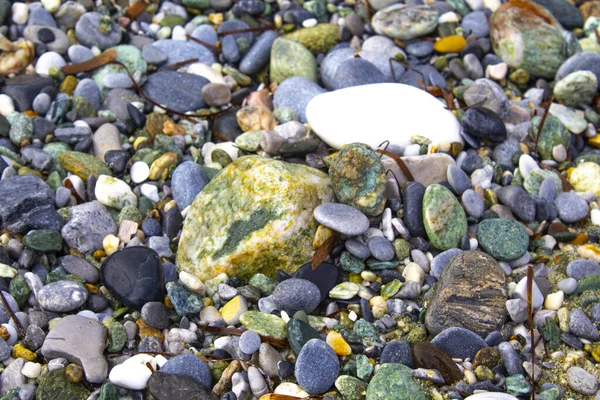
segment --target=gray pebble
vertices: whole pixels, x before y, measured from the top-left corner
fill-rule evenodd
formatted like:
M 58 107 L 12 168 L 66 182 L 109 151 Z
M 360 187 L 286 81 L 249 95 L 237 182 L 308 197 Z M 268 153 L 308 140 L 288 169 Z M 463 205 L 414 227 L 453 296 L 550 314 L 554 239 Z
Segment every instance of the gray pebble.
M 570 367 L 567 371 L 566 375 L 568 384 L 571 389 L 576 392 L 584 395 L 591 396 L 595 394 L 598 389 L 598 382 L 597 378 L 582 368 L 578 367 Z
M 86 288 L 79 283 L 68 280 L 60 280 L 62 281 L 53 282 L 46 285 L 39 290 L 36 297 L 41 307 L 48 311 L 59 312 L 70 312 L 82 306 L 87 299 L 88 293 Z
M 144 322 L 149 326 L 156 329 L 167 329 L 171 324 L 170 318 L 171 311 L 166 305 L 161 302 L 148 302 L 142 307 L 141 312 L 141 317 Z
M 81 63 L 89 60 L 94 57 L 92 52 L 89 48 L 82 45 L 71 45 L 68 50 L 68 56 L 72 63 Z
M 252 354 L 259 350 L 261 344 L 261 340 L 259 335 L 253 331 L 247 330 L 240 336 L 239 343 L 240 350 L 246 354 Z
M 471 189 L 467 189 L 461 196 L 461 203 L 466 213 L 470 216 L 474 218 L 480 218 L 485 210 L 485 204 L 482 198 L 475 191 Z
M 582 338 L 587 339 L 593 342 L 599 340 L 600 336 L 597 329 L 584 312 L 580 309 L 575 309 L 570 312 L 569 317 L 569 328 L 572 334 Z
M 521 365 L 521 361 L 514 347 L 508 342 L 503 342 L 498 346 L 498 350 L 501 356 L 509 376 L 512 375 L 523 374 L 523 370 Z
M 447 169 L 447 177 L 448 181 L 456 193 L 459 195 L 463 194 L 471 185 L 470 180 L 467 174 L 460 168 L 455 165 L 449 165 Z
M 367 245 L 363 243 L 356 239 L 350 239 L 345 241 L 344 245 L 345 245 L 346 250 L 356 257 L 362 260 L 366 260 L 371 254 L 371 253 Z
M 573 278 L 567 278 L 558 282 L 558 289 L 564 291 L 565 295 L 569 295 L 575 292 L 576 289 L 578 284 L 577 280 Z
M 292 278 L 279 283 L 273 292 L 272 297 L 279 310 L 284 310 L 291 315 L 297 311 L 303 311 L 309 314 L 317 307 L 321 299 L 321 294 L 319 288 L 312 282 L 306 279 Z
M 157 47 L 149 44 L 142 48 L 142 56 L 145 61 L 149 64 L 158 66 L 164 64 L 167 60 L 167 55 Z
M 384 261 L 389 261 L 393 259 L 395 255 L 395 251 L 393 246 L 391 242 L 385 238 L 380 236 L 373 236 L 367 241 L 367 245 L 370 252 L 373 257 L 379 260 Z
M 542 182 L 540 186 L 538 195 L 543 198 L 549 202 L 554 202 L 556 195 L 556 187 L 554 178 L 546 177 Z
M 34 98 L 33 103 L 33 110 L 40 115 L 45 115 L 48 111 L 50 107 L 51 103 L 51 99 L 49 95 L 46 93 L 40 93 Z
M 570 262 L 567 266 L 567 276 L 574 279 L 579 280 L 587 276 L 591 275 L 600 274 L 600 265 L 592 260 L 582 259 L 578 259 Z
M 567 193 L 562 193 L 553 201 L 558 211 L 559 217 L 564 223 L 573 223 L 586 218 L 589 212 L 589 207 L 586 201 L 580 196 L 572 192 L 565 192 Z
M 454 249 L 450 249 L 443 252 L 434 257 L 431 262 L 431 275 L 438 279 L 439 279 L 443 271 L 443 270 L 454 256 L 462 252 L 463 251 L 459 249 L 455 248 Z
M 369 227 L 369 220 L 362 212 L 350 206 L 337 203 L 326 203 L 318 206 L 314 211 L 314 217 L 319 223 L 345 235 L 352 236 L 356 236 L 365 233 Z

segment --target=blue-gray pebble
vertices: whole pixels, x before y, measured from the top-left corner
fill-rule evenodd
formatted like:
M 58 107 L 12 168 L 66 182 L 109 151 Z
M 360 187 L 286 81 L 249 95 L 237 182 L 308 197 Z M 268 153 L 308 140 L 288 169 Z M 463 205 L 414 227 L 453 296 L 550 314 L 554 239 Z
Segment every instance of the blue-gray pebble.
M 556 197 L 554 204 L 557 209 L 559 217 L 564 223 L 572 223 L 577 222 L 587 217 L 589 211 L 589 207 L 586 201 L 580 196 L 572 192 L 565 192 Z
M 287 312 L 291 315 L 297 311 L 303 311 L 308 314 L 312 312 L 319 305 L 321 298 L 321 293 L 318 287 L 312 282 L 306 279 L 290 278 L 279 283 L 275 289 L 272 295 L 273 300 L 279 309 Z
M 337 203 L 325 203 L 315 208 L 313 215 L 319 223 L 340 233 L 351 236 L 356 236 L 365 233 L 369 227 L 369 220 L 362 212 L 348 205 Z
M 600 274 L 600 265 L 592 260 L 583 259 L 579 259 L 570 262 L 567 266 L 567 276 L 578 280 L 591 275 Z
M 452 358 L 460 358 L 464 359 L 469 358 L 473 358 L 477 352 L 483 348 L 487 347 L 487 345 L 483 339 L 475 333 L 466 329 L 458 327 L 452 327 L 440 332 L 437 336 L 432 339 L 431 343 L 443 350 Z
M 326 392 L 334 383 L 339 373 L 339 362 L 335 353 L 331 347 L 323 341 L 319 339 L 310 339 L 302 348 L 298 356 L 295 366 L 295 374 L 297 382 L 304 390 L 311 394 L 321 394 Z
M 179 210 L 181 211 L 190 205 L 198 194 L 207 184 L 209 180 L 205 173 L 200 166 L 192 161 L 186 161 L 179 165 L 174 172 L 171 181 L 171 189 L 173 193 L 173 197 L 177 204 Z
M 370 252 L 373 257 L 379 260 L 384 261 L 389 261 L 393 259 L 395 255 L 395 251 L 393 246 L 391 242 L 385 238 L 380 236 L 373 236 L 368 240 L 367 245 Z
M 174 375 L 179 375 L 188 377 L 194 380 L 206 388 L 210 390 L 212 379 L 210 369 L 200 358 L 190 354 L 184 354 L 172 358 L 166 362 L 160 370 L 159 372 Z

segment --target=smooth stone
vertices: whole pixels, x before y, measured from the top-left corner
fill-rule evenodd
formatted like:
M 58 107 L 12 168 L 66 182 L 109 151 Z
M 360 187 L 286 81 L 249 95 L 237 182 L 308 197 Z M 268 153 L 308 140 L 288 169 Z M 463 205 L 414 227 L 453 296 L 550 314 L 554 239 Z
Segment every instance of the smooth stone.
M 211 377 L 210 370 L 207 364 L 198 357 L 191 354 L 183 354 L 178 356 L 177 356 L 170 359 L 161 367 L 160 372 L 164 374 L 184 376 L 192 379 L 207 389 L 211 389 Z
M 464 359 L 469 358 L 473 358 L 478 351 L 484 348 L 488 347 L 481 337 L 469 330 L 464 328 L 454 327 L 453 328 L 449 328 L 441 332 L 432 339 L 431 343 L 442 350 L 452 358 L 460 358 Z
M 217 396 L 195 381 L 195 380 L 182 375 L 172 375 L 159 372 L 151 375 L 147 382 L 148 392 L 157 400 L 186 400 L 190 399 L 199 400 L 217 400 Z
M 503 121 L 498 114 L 486 108 L 474 106 L 476 107 L 471 107 L 466 111 L 462 120 L 462 126 L 465 132 L 466 133 L 474 137 L 495 142 L 502 142 L 506 140 L 507 136 L 507 131 Z
M 489 29 L 488 18 L 487 14 L 482 11 L 473 11 L 464 16 L 462 20 L 461 25 L 465 32 L 469 32 L 478 37 L 485 37 L 489 36 Z
M 289 78 L 281 82 L 277 88 L 273 97 L 273 105 L 275 109 L 286 107 L 293 109 L 300 122 L 304 123 L 308 122 L 306 112 L 307 106 L 312 99 L 321 94 L 324 93 L 324 89 L 314 82 L 304 77 L 298 76 Z
M 53 27 L 38 25 L 29 25 L 24 31 L 23 35 L 25 39 L 35 43 L 44 42 L 42 37 L 44 32 L 48 31 L 54 36 L 53 40 L 44 43 L 48 50 L 64 55 L 69 47 L 69 42 L 66 34 L 61 30 Z M 74 62 L 72 58 L 70 57 L 71 61 Z
M 381 353 L 379 362 L 382 364 L 391 363 L 397 363 L 402 364 L 410 368 L 414 367 L 412 352 L 412 344 L 407 341 L 393 341 L 386 344 Z
M 366 392 L 366 400 L 426 400 L 428 397 L 422 387 L 412 378 L 411 369 L 401 364 L 388 363 L 381 365 L 370 382 Z
M 171 189 L 173 194 L 173 198 L 177 203 L 178 208 L 181 212 L 192 203 L 196 197 L 208 183 L 209 180 L 204 171 L 199 165 L 191 161 L 186 161 L 177 166 L 174 171 L 171 180 Z
M 67 53 L 69 58 L 71 62 L 76 64 L 84 62 L 89 60 L 93 58 L 94 56 L 91 50 L 85 46 L 77 44 L 69 46 Z
M 562 26 L 569 30 L 582 27 L 584 21 L 580 12 L 574 5 L 566 1 L 556 0 L 535 0 L 536 3 L 539 4 L 549 11 L 558 21 Z
M 421 368 L 438 370 L 442 375 L 447 384 L 453 383 L 463 378 L 463 374 L 454 361 L 441 349 L 429 342 L 422 342 L 414 345 L 412 351 L 415 364 Z
M 100 89 L 97 83 L 93 80 L 89 78 L 85 78 L 80 81 L 75 88 L 72 96 L 78 97 L 82 97 L 86 99 L 96 110 L 100 110 L 102 106 L 101 95 Z
M 146 303 L 152 301 L 162 301 L 165 294 L 164 278 L 161 261 L 157 253 L 151 249 L 141 246 L 134 246 L 125 248 L 114 253 L 104 261 L 101 270 L 101 278 L 102 282 L 116 298 L 129 307 L 139 310 Z
M 218 40 L 218 35 L 216 31 L 212 26 L 205 24 L 206 25 L 201 25 L 197 27 L 191 32 L 190 36 L 197 39 L 214 46 Z
M 466 217 L 463 209 L 459 202 L 449 190 L 443 186 L 438 184 L 433 184 L 427 188 L 424 195 L 422 208 L 423 212 L 423 221 L 427 235 L 433 246 L 441 250 L 447 250 L 458 246 L 460 240 L 467 232 L 467 226 Z
M 594 73 L 590 71 L 575 71 L 566 76 L 555 84 L 553 91 L 556 99 L 566 105 L 572 107 L 576 107 L 582 104 L 591 104 L 597 91 L 598 79 Z
M 466 213 L 471 217 L 478 219 L 482 216 L 485 210 L 485 204 L 483 199 L 472 189 L 468 189 L 462 194 L 461 199 L 461 203 Z
M 566 223 L 574 223 L 582 220 L 588 216 L 589 212 L 589 207 L 586 201 L 580 196 L 572 192 L 565 192 L 558 195 L 554 201 L 554 204 L 558 210 L 559 218 Z
M 364 85 L 321 94 L 313 98 L 306 107 L 307 120 L 320 138 L 329 145 L 337 149 L 346 144 L 357 142 L 367 144 L 375 149 L 383 142 L 389 140 L 391 145 L 396 145 L 403 148 L 411 144 L 410 138 L 417 134 L 425 137 L 436 143 L 442 141 L 463 143 L 459 133 L 460 125 L 454 116 L 443 107 L 442 103 L 422 90 L 404 84 L 383 83 L 371 85 Z M 396 126 L 399 119 L 403 121 L 402 135 L 399 135 Z M 427 118 L 422 114 L 427 109 Z M 346 118 L 353 114 L 356 118 Z M 370 132 L 369 136 L 364 134 Z
M 152 356 L 144 354 L 139 354 L 127 359 L 122 363 L 115 366 L 111 369 L 108 379 L 113 384 L 127 389 L 136 390 L 141 390 L 146 388 L 148 381 L 152 374 L 151 368 L 147 368 L 149 363 L 152 368 L 157 368 L 156 360 Z M 153 336 L 147 335 L 142 340 L 148 338 L 156 338 Z
M 383 237 L 377 236 L 373 236 L 368 240 L 367 245 L 369 249 L 371 254 L 375 259 L 383 261 L 389 261 L 393 259 L 395 255 L 395 251 L 393 246 L 390 241 Z
M 61 231 L 63 239 L 68 246 L 84 254 L 91 253 L 97 250 L 103 249 L 103 239 L 108 235 L 117 233 L 117 226 L 104 206 L 97 202 L 85 203 L 69 208 L 69 219 Z
M 457 195 L 462 195 L 471 185 L 470 179 L 466 173 L 460 168 L 455 165 L 448 165 L 447 175 L 448 181 L 454 190 Z
M 67 280 L 62 280 L 47 284 L 38 291 L 36 297 L 41 307 L 48 311 L 64 313 L 73 311 L 79 308 L 86 302 L 88 294 L 87 290 L 82 284 Z
M 525 254 L 529 245 L 529 238 L 524 227 L 518 222 L 501 219 L 485 219 L 478 225 L 477 234 L 477 240 L 484 250 L 498 260 L 507 261 L 512 261 L 518 259 Z
M 102 50 L 115 46 L 122 40 L 122 33 L 118 25 L 115 23 L 110 24 L 110 31 L 106 33 L 101 32 L 105 23 L 102 14 L 95 12 L 88 12 L 80 17 L 75 27 L 75 34 L 80 43 L 88 47 L 96 46 Z
M 206 106 L 202 97 L 194 93 L 201 93 L 202 89 L 209 81 L 205 78 L 196 75 L 172 71 L 160 71 L 150 75 L 143 88 L 147 95 L 160 104 L 179 112 L 196 111 Z
M 283 38 L 277 38 L 273 43 L 271 48 L 270 67 L 270 80 L 279 83 L 289 78 L 297 76 L 302 77 L 315 82 L 317 81 L 317 67 L 315 59 L 311 52 L 299 42 Z
M 567 371 L 566 375 L 568 386 L 574 391 L 581 394 L 589 396 L 593 396 L 598 389 L 598 378 L 588 372 L 582 368 L 578 367 L 570 367 Z
M 171 65 L 188 59 L 197 58 L 199 63 L 210 65 L 215 62 L 214 54 L 208 49 L 201 45 L 191 41 L 180 41 L 168 39 L 156 40 L 152 45 L 156 47 L 165 54 L 167 55 L 166 65 Z
M 108 123 L 102 125 L 96 130 L 92 136 L 92 145 L 95 156 L 104 162 L 104 156 L 108 151 L 121 149 L 121 137 L 118 128 L 112 124 Z
M 350 236 L 356 236 L 365 233 L 369 227 L 369 222 L 367 217 L 361 212 L 355 208 L 344 204 L 336 203 L 327 203 L 320 205 L 314 209 L 314 218 L 321 224 L 340 233 Z
M 108 374 L 108 365 L 106 360 L 103 355 L 104 350 L 107 344 L 107 331 L 104 326 L 95 320 L 77 315 L 69 315 L 62 318 L 54 324 L 47 336 L 41 349 L 41 353 L 48 359 L 54 359 L 59 357 L 63 357 L 72 362 L 82 366 L 85 373 L 86 380 L 91 383 L 102 383 L 106 378 Z
M 308 280 L 294 278 L 290 278 L 278 284 L 272 295 L 273 299 L 279 310 L 286 311 L 289 315 L 293 315 L 296 311 L 303 311 L 308 314 L 315 310 L 320 302 L 321 293 L 317 285 Z
M 37 177 L 32 175 L 22 175 L 2 179 L 0 182 L 0 216 L 2 220 L 2 224 L 4 228 L 16 233 L 23 234 L 33 229 L 50 229 L 59 230 L 63 223 L 62 219 L 54 209 L 55 196 L 52 190 L 44 181 Z
M 576 309 L 569 312 L 569 325 L 570 333 L 582 338 L 595 342 L 600 339 L 600 335 L 597 328 L 595 326 L 581 309 Z
M 332 348 L 322 340 L 318 339 L 310 339 L 302 348 L 296 361 L 295 370 L 296 379 L 299 385 L 310 394 L 321 394 L 326 392 L 334 383 L 339 373 L 339 362 L 337 357 Z
M 221 272 L 247 279 L 259 271 L 268 276 L 274 276 L 277 268 L 292 273 L 313 254 L 312 242 L 318 223 L 312 218 L 314 209 L 321 204 L 332 201 L 333 193 L 329 179 L 325 174 L 313 168 L 255 156 L 244 156 L 232 162 L 204 187 L 192 204 L 184 224 L 177 254 L 178 269 L 194 274 L 203 281 L 213 278 Z M 236 210 L 235 214 L 230 213 L 232 209 Z
M 407 4 L 395 4 L 378 11 L 373 17 L 372 22 L 373 28 L 378 34 L 385 35 L 394 39 L 407 40 L 422 36 L 432 32 L 437 26 L 439 14 L 435 8 L 429 5 Z
M 263 313 L 258 311 L 245 311 L 240 317 L 240 322 L 244 328 L 254 331 L 261 336 L 265 336 L 280 340 L 284 340 L 287 335 L 285 321 L 275 315 Z
M 598 82 L 598 88 L 600 88 L 600 54 L 594 52 L 584 51 L 576 54 L 567 59 L 560 67 L 556 73 L 555 80 L 557 82 L 561 80 L 568 75 L 576 71 L 591 71 L 596 75 Z
M 592 260 L 579 259 L 570 262 L 567 266 L 567 276 L 574 279 L 579 280 L 591 275 L 600 274 L 600 265 Z
M 293 352 L 297 355 L 299 354 L 302 348 L 309 340 L 314 339 L 321 339 L 321 338 L 317 330 L 313 328 L 310 324 L 300 319 L 296 318 L 292 318 L 287 325 L 287 335 L 288 341 Z
M 351 58 L 342 62 L 337 69 L 333 81 L 333 89 L 337 90 L 356 86 L 383 83 L 387 82 L 386 78 L 380 70 L 373 64 L 367 60 L 356 58 Z
M 320 74 L 321 80 L 326 88 L 332 90 L 334 89 L 335 81 L 334 79 L 338 68 L 344 61 L 353 58 L 354 54 L 354 50 L 350 48 L 336 48 L 329 51 L 323 60 L 320 65 Z
M 158 66 L 163 64 L 167 61 L 168 57 L 164 52 L 157 47 L 150 44 L 148 44 L 142 48 L 142 56 L 144 60 L 149 64 Z
M 1 92 L 9 96 L 13 101 L 16 110 L 22 112 L 31 109 L 33 100 L 41 91 L 43 89 L 49 86 L 54 86 L 54 82 L 52 78 L 35 74 L 28 75 L 19 75 L 13 78 L 4 80 L 4 84 L 1 88 Z
M 507 299 L 507 292 L 504 271 L 492 257 L 480 252 L 466 251 L 456 255 L 449 265 L 444 268 L 441 274 L 425 318 L 425 323 L 429 333 L 437 334 L 448 328 L 456 327 L 465 328 L 477 334 L 484 335 L 502 327 L 506 319 L 505 303 Z M 478 292 L 478 296 L 474 299 L 469 293 Z
M 319 301 L 323 301 L 328 295 L 330 291 L 337 283 L 340 273 L 339 269 L 336 265 L 327 263 L 321 263 L 317 269 L 313 270 L 311 261 L 300 267 L 292 276 L 293 278 L 304 279 L 312 282 L 319 288 L 321 296 Z
M 240 336 L 239 343 L 240 350 L 246 354 L 253 354 L 259 350 L 261 344 L 261 340 L 260 336 L 256 333 L 252 331 L 246 331 Z M 289 333 L 288 336 L 289 338 Z
M 512 186 L 503 187 L 498 193 L 498 198 L 504 205 L 508 206 L 515 215 L 524 222 L 532 222 L 535 218 L 535 213 L 536 209 L 535 202 L 523 188 L 519 186 L 511 185 Z
M 276 32 L 272 31 L 266 31 L 260 35 L 247 53 L 245 54 L 240 63 L 239 71 L 247 75 L 253 75 L 261 71 L 268 63 L 270 59 L 272 46 L 277 36 Z

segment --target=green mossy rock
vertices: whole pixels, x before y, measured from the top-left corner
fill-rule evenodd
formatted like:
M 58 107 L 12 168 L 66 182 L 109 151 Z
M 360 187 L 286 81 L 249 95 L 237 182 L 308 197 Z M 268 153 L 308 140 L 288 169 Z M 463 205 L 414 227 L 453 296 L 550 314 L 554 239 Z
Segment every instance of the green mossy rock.
M 318 224 L 313 217 L 313 210 L 320 204 L 333 201 L 333 191 L 328 175 L 310 167 L 254 156 L 246 156 L 238 159 L 225 168 L 201 191 L 192 204 L 186 218 L 182 232 L 177 257 L 178 269 L 194 274 L 204 282 L 222 273 L 247 279 L 259 272 L 271 277 L 275 277 L 275 271 L 279 269 L 292 273 L 310 259 L 313 252 L 312 241 Z
M 483 221 L 478 225 L 477 234 L 477 239 L 484 250 L 498 260 L 507 261 L 512 261 L 518 259 L 526 252 L 529 245 L 529 237 L 523 225 L 518 222 L 498 218 L 493 219 L 487 219 Z
M 423 222 L 430 241 L 437 249 L 442 250 L 458 247 L 461 239 L 467 232 L 467 225 L 466 216 L 464 210 L 458 201 L 450 191 L 442 185 L 436 184 L 432 184 L 426 190 L 423 200 Z
M 427 400 L 428 396 L 424 390 L 412 377 L 410 368 L 402 364 L 388 363 L 381 366 L 369 384 L 366 394 L 366 400 Z
M 113 175 L 111 170 L 106 163 L 101 161 L 92 155 L 74 151 L 67 151 L 60 154 L 59 159 L 60 165 L 67 171 L 75 174 L 85 181 L 92 175 L 97 178 L 101 175 L 106 175 L 111 176 Z
M 290 33 L 283 35 L 283 38 L 297 41 L 312 52 L 315 53 L 320 52 L 325 53 L 331 49 L 339 40 L 339 26 L 332 24 L 319 24 L 313 27 L 300 29 Z
M 270 78 L 272 82 L 281 82 L 288 78 L 296 76 L 302 76 L 317 83 L 317 67 L 315 59 L 312 53 L 300 43 L 296 41 L 283 38 L 279 38 L 275 40 L 271 49 L 270 74 Z
M 68 381 L 65 376 L 65 367 L 48 373 L 39 377 L 37 381 L 38 385 L 36 392 L 36 400 L 84 400 L 88 398 L 91 392 L 82 384 L 73 384 Z
M 553 160 L 552 151 L 553 147 L 562 144 L 567 149 L 569 148 L 571 139 L 571 134 L 560 120 L 552 115 L 548 115 L 538 139 L 538 150 L 541 156 L 545 160 Z M 541 120 L 541 116 L 537 116 L 532 119 L 532 132 L 538 133 Z

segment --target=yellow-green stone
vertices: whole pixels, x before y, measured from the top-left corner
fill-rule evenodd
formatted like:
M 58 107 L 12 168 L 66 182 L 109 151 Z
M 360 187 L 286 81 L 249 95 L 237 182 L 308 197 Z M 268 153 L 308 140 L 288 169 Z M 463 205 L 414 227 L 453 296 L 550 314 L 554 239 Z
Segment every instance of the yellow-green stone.
M 437 249 L 442 250 L 458 247 L 462 237 L 467 233 L 467 224 L 465 212 L 460 204 L 453 194 L 448 189 L 441 185 L 437 184 L 433 184 L 426 189 L 423 201 L 423 222 L 430 241 Z

